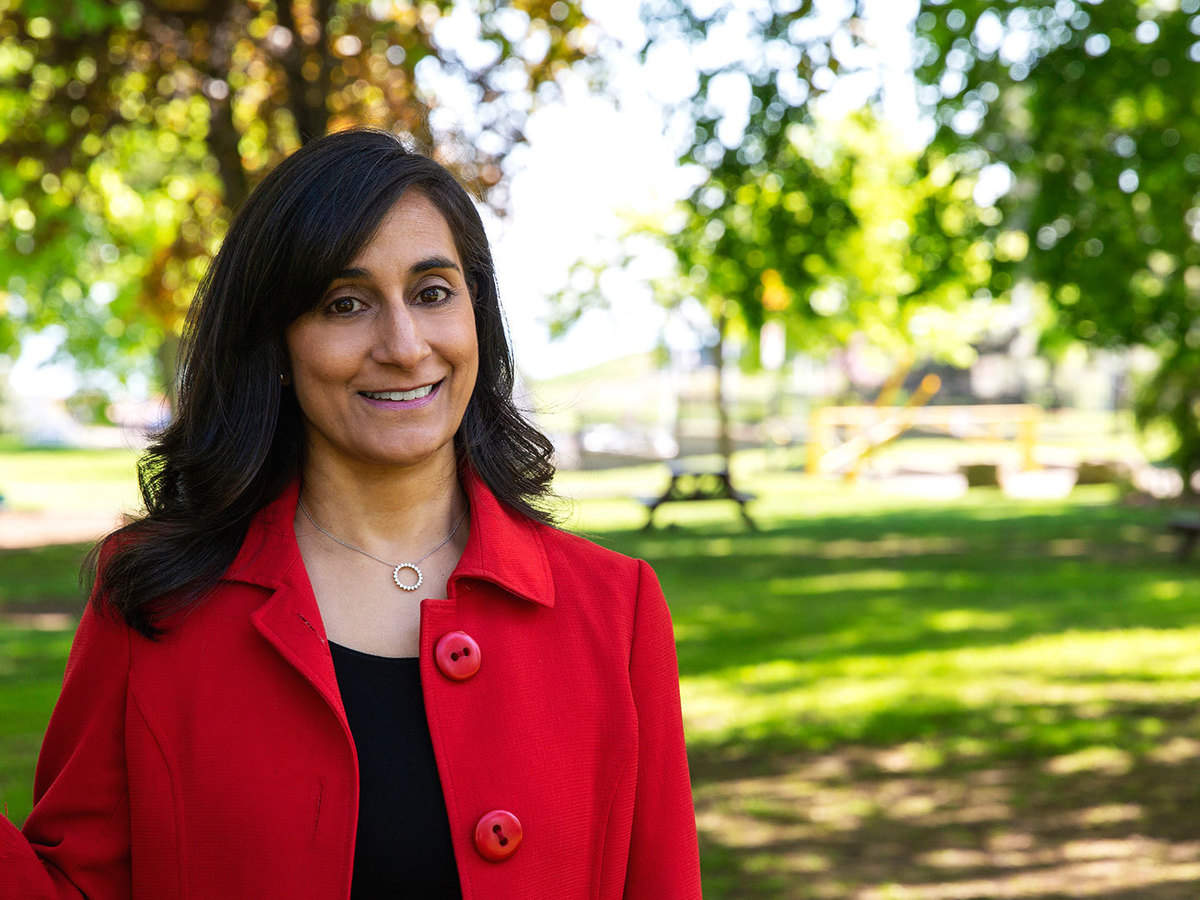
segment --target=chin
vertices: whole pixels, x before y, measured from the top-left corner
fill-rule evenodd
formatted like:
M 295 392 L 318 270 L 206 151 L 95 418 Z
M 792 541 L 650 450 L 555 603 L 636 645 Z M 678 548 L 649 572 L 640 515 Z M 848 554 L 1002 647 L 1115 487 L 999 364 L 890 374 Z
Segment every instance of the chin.
M 416 449 L 411 446 L 397 447 L 379 447 L 361 455 L 365 461 L 375 465 L 393 466 L 405 468 L 427 465 L 437 465 L 440 461 L 452 467 L 457 456 L 452 439 L 449 443 L 427 448 Z

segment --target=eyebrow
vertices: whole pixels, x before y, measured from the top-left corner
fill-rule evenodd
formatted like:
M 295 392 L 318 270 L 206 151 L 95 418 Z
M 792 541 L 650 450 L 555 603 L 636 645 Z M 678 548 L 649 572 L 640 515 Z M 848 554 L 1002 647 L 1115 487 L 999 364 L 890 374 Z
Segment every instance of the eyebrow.
M 450 269 L 461 273 L 459 266 L 451 259 L 441 256 L 433 256 L 420 260 L 412 265 L 409 270 L 410 274 L 420 274 L 428 271 L 440 269 Z M 368 278 L 372 276 L 368 269 L 358 267 L 351 267 L 342 270 L 335 274 L 332 280 Z

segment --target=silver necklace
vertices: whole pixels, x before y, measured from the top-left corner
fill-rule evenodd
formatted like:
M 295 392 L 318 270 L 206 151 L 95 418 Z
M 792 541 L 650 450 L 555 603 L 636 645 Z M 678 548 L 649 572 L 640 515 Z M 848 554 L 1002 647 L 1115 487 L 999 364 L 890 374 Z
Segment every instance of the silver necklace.
M 310 523 L 321 533 L 342 546 L 368 557 L 393 569 L 393 581 L 399 589 L 410 592 L 417 590 L 423 582 L 423 574 L 418 565 L 444 546 L 453 538 L 466 515 L 466 510 L 459 516 L 449 534 L 438 545 L 414 562 L 403 562 L 394 564 L 340 539 L 326 530 L 314 520 L 302 500 L 298 498 L 298 505 Z M 411 569 L 416 575 L 417 579 L 415 583 L 410 585 L 400 582 L 400 572 L 405 569 Z

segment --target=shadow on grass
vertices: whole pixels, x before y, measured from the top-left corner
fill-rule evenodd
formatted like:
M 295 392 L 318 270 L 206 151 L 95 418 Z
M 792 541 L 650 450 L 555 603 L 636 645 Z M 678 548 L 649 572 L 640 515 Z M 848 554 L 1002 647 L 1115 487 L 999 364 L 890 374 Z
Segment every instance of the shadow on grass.
M 65 662 L 74 632 L 74 618 L 67 627 L 53 630 L 13 626 L 0 615 L 0 805 L 6 804 L 11 820 L 20 824 L 28 814 L 31 805 L 34 768 L 37 754 L 51 710 L 60 690 Z
M 732 762 L 719 751 L 691 753 L 705 872 L 706 896 L 746 898 L 860 898 L 864 900 L 1019 897 L 1194 898 L 1200 878 L 1200 844 L 1191 812 L 1200 804 L 1200 743 L 1192 737 L 1199 722 L 1193 707 L 1113 708 L 1113 716 L 1151 717 L 1170 724 L 1154 746 L 1135 752 L 1108 743 L 1040 759 L 1002 760 L 986 756 L 967 762 L 931 764 L 919 745 L 876 747 L 848 744 L 826 752 L 776 756 L 764 767 L 762 755 Z
M 86 598 L 79 579 L 81 562 L 92 544 L 62 544 L 26 549 L 0 549 L 0 614 L 7 612 L 69 612 L 77 615 L 82 611 Z
M 651 560 L 660 575 L 680 634 L 680 668 L 685 677 L 781 658 L 821 661 L 854 656 L 903 655 L 935 649 L 968 649 L 1007 645 L 1039 634 L 1133 628 L 1176 628 L 1200 623 L 1200 570 L 1174 562 L 1163 534 L 1161 510 L 1090 509 L 1063 514 L 977 520 L 975 511 L 944 510 L 940 515 L 903 513 L 802 522 L 760 534 L 676 532 L 672 534 L 614 533 L 604 536 L 611 547 Z M 1063 541 L 1072 541 L 1070 556 L 1063 554 Z
M 611 547 L 649 560 L 660 574 L 676 624 L 707 891 L 709 898 L 942 898 L 1027 897 L 1192 898 L 1200 881 L 1200 834 L 1185 811 L 1200 807 L 1200 747 L 1196 701 L 1200 698 L 1200 570 L 1174 561 L 1163 509 L 1047 504 L 1035 509 L 1002 503 L 792 520 L 756 534 L 713 526 L 652 533 L 612 532 L 600 537 Z

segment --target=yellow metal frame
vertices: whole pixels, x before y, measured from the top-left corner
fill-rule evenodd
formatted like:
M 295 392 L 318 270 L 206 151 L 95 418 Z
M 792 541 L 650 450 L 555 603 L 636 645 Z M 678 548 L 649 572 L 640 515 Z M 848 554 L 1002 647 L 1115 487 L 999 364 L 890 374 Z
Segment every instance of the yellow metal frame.
M 810 414 L 807 450 L 807 473 L 814 474 L 844 466 L 847 474 L 853 478 L 866 455 L 912 428 L 919 427 L 941 431 L 956 436 L 979 436 L 995 439 L 1007 439 L 1005 431 L 1015 426 L 1015 434 L 1012 438 L 1019 446 L 1023 468 L 1027 470 L 1039 468 L 1034 456 L 1038 430 L 1043 414 L 1041 407 L 1024 404 L 932 406 L 924 405 L 941 384 L 927 383 L 925 379 L 906 407 L 897 409 L 875 406 L 837 406 L 814 408 Z M 837 442 L 833 433 L 836 427 L 857 428 L 857 433 L 847 441 Z

